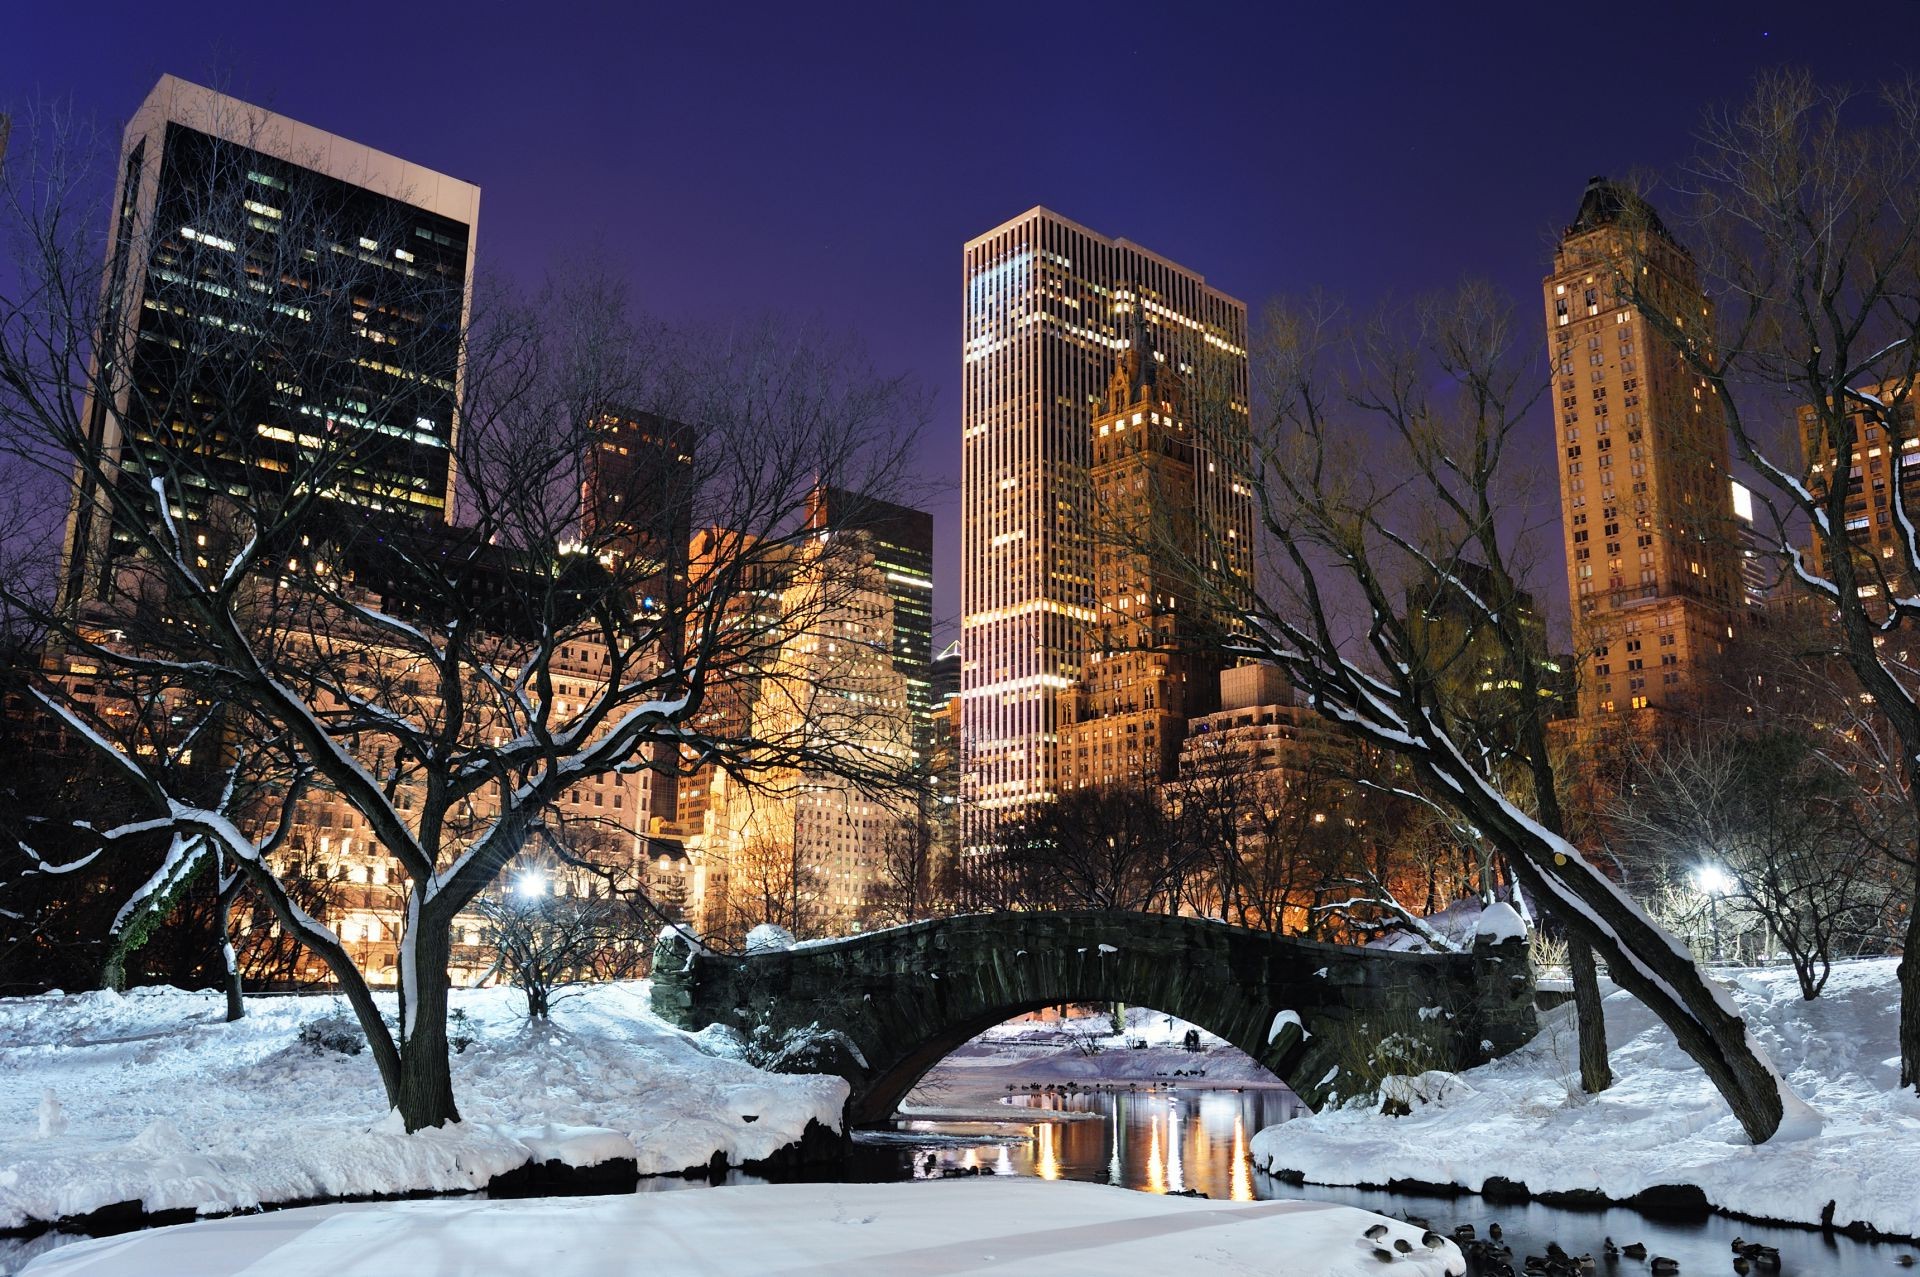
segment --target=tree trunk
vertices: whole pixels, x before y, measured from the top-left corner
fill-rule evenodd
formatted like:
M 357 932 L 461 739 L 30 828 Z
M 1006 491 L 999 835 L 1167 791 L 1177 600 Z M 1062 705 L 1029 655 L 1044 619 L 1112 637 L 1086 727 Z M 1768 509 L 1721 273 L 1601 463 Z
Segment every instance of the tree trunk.
M 241 976 L 231 938 L 231 912 L 243 881 L 238 871 L 227 877 L 224 870 L 224 859 L 217 853 L 215 860 L 217 893 L 215 922 L 220 946 L 226 1004 L 226 1021 L 235 1023 L 244 1017 L 245 1009 Z
M 223 939 L 222 948 L 225 965 L 224 982 L 226 1009 L 225 1017 L 228 1022 L 240 1021 L 245 1015 L 242 980 L 231 944 Z
M 1898 1037 L 1901 1063 L 1901 1085 L 1920 1092 L 1920 878 L 1916 878 L 1916 899 L 1910 905 L 1908 922 L 1904 936 L 1902 957 L 1898 966 L 1898 975 L 1901 993 Z
M 1709 986 L 1710 977 L 1687 955 L 1670 945 L 1626 899 L 1601 889 L 1581 895 L 1577 880 L 1555 879 L 1559 886 L 1550 889 L 1548 871 L 1519 854 L 1509 856 L 1509 867 L 1543 905 L 1553 900 L 1552 914 L 1570 931 L 1570 942 L 1585 941 L 1606 956 L 1614 981 L 1645 1004 L 1673 1033 L 1680 1048 L 1704 1070 L 1754 1144 L 1765 1143 L 1778 1129 L 1785 1114 L 1784 1086 L 1747 1038 L 1745 1020 L 1724 1007 Z M 1579 906 L 1561 906 L 1557 891 L 1573 892 Z
M 416 918 L 414 927 L 402 939 L 402 946 L 412 946 L 412 964 L 402 961 L 402 993 L 401 1064 L 392 1098 L 408 1133 L 460 1121 L 452 1092 L 447 1027 L 451 934 L 445 921 Z
M 1594 1095 L 1609 1088 L 1613 1081 L 1609 1063 L 1602 1000 L 1598 982 L 1597 967 L 1591 946 L 1579 937 L 1568 936 L 1567 947 L 1578 1031 L 1578 1048 L 1581 1085 L 1584 1092 Z

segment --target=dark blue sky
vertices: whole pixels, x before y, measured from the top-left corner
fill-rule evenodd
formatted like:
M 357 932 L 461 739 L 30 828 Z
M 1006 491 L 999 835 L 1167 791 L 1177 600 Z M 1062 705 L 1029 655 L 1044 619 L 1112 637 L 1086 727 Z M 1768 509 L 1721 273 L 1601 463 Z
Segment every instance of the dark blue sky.
M 1532 317 L 1552 235 L 1572 214 L 1587 176 L 1672 165 L 1705 105 L 1739 96 L 1754 70 L 1789 62 L 1859 86 L 1908 71 L 1920 46 L 1920 6 L 1913 0 L 1614 3 L 1156 4 L 576 4 L 565 3 L 69 5 L 23 0 L 0 25 L 0 103 L 62 96 L 115 130 L 160 74 L 171 71 L 482 185 L 481 255 L 528 277 L 569 253 L 605 253 L 652 311 L 711 317 L 781 308 L 860 333 L 880 366 L 917 373 L 939 396 L 924 465 L 949 483 L 936 504 L 938 608 L 949 632 L 957 606 L 961 243 L 1036 203 L 1180 261 L 1256 307 L 1272 295 L 1326 287 L 1359 303 L 1446 286 L 1469 274 L 1491 277 Z M 1540 582 L 1553 611 L 1565 609 L 1558 575 Z

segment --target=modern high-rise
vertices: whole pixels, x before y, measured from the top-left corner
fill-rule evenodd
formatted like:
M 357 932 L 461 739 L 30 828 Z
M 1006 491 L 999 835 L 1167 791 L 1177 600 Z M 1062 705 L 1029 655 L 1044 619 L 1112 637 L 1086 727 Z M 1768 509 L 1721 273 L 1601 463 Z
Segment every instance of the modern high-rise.
M 1243 430 L 1248 402 L 1245 304 L 1207 284 L 1202 276 L 1125 239 L 1111 238 L 1037 207 L 968 242 L 963 252 L 962 681 L 964 844 L 975 849 L 992 845 L 994 828 L 1061 792 L 1060 734 L 1072 711 L 1097 611 L 1090 530 L 1092 433 L 1118 353 L 1128 346 L 1136 318 L 1147 325 L 1156 357 L 1186 379 L 1200 435 Z M 1251 502 L 1245 479 L 1217 463 L 1196 475 L 1199 561 L 1250 578 L 1253 547 L 1227 534 Z
M 1620 183 L 1592 178 L 1543 284 L 1548 347 L 1554 385 L 1560 481 L 1581 724 L 1590 726 L 1617 714 L 1671 708 L 1709 693 L 1720 675 L 1718 666 L 1744 606 L 1731 496 L 1727 434 L 1720 403 L 1672 345 L 1651 331 L 1624 289 L 1625 272 L 1642 271 L 1642 290 L 1683 327 L 1709 328 L 1708 308 L 1693 260 L 1646 202 Z
M 638 410 L 608 409 L 590 421 L 580 512 L 583 547 L 624 575 L 644 611 L 660 626 L 660 640 L 645 656 L 655 662 L 677 662 L 681 655 L 691 549 L 691 512 L 695 501 L 694 430 L 682 423 Z M 648 746 L 649 813 L 664 823 L 676 818 L 679 747 L 666 741 Z
M 1109 381 L 1102 409 L 1091 425 L 1093 460 L 1090 475 L 1093 509 L 1090 519 L 1095 609 L 1077 691 L 1059 731 L 1061 789 L 1152 784 L 1175 779 L 1188 721 L 1214 709 L 1230 619 L 1215 588 L 1202 588 L 1190 577 L 1200 555 L 1199 475 L 1233 463 L 1203 445 L 1187 402 L 1186 378 L 1157 357 L 1151 326 L 1137 320 Z M 1251 541 L 1251 509 L 1237 502 L 1227 509 L 1226 543 L 1235 547 Z
M 449 523 L 454 510 L 453 460 L 479 198 L 478 187 L 168 75 L 161 78 L 125 128 L 103 293 L 104 307 L 86 419 L 89 440 L 135 503 L 150 503 L 150 475 L 166 470 L 178 517 L 198 521 L 223 499 L 310 489 L 341 511 Z M 83 483 L 72 514 L 65 588 L 76 599 L 98 584 L 116 538 L 104 493 Z
M 910 716 L 914 767 L 927 768 L 935 742 L 932 635 L 933 629 L 933 526 L 931 513 L 823 484 L 816 489 L 809 504 L 809 524 L 829 531 L 861 534 L 874 559 L 874 566 L 892 603 L 893 666 L 904 680 Z
M 594 549 L 658 560 L 662 569 L 683 577 L 692 529 L 694 430 L 652 413 L 608 409 L 591 422 L 591 444 L 584 460 L 581 513 L 583 535 Z

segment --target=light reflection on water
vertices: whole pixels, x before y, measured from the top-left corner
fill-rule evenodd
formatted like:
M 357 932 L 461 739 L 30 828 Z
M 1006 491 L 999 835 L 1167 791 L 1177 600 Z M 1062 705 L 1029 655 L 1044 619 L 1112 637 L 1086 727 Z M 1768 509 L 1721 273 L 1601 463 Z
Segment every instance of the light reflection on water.
M 1022 1110 L 1036 1110 L 1047 1118 L 1026 1125 L 1028 1140 L 998 1147 L 994 1172 L 1058 1179 L 1094 1180 L 1156 1193 L 1201 1192 L 1214 1199 L 1253 1200 L 1258 1196 L 1249 1146 L 1251 1132 L 1299 1114 L 1302 1105 L 1290 1092 L 1276 1089 L 1237 1091 L 1159 1087 L 1129 1091 L 1025 1092 L 1006 1097 L 1010 1120 L 1017 1123 Z M 951 1170 L 968 1170 L 983 1165 L 974 1148 L 930 1146 L 916 1149 L 911 1159 L 915 1178 L 936 1178 Z M 954 1135 L 991 1129 L 981 1123 L 904 1120 L 895 1123 L 900 1130 Z
M 1249 1147 L 1252 1133 L 1305 1112 L 1299 1100 L 1286 1090 L 1155 1088 L 942 1095 L 943 1102 L 972 1112 L 1005 1104 L 1009 1123 L 899 1120 L 900 1130 L 981 1137 L 995 1173 L 1108 1183 L 1158 1194 L 1194 1189 L 1213 1199 L 1303 1198 L 1351 1205 L 1386 1214 L 1420 1216 L 1443 1231 L 1469 1223 L 1484 1237 L 1491 1222 L 1501 1222 L 1519 1268 L 1524 1255 L 1543 1252 L 1549 1240 L 1598 1258 L 1604 1237 L 1643 1241 L 1651 1252 L 1677 1258 L 1684 1272 L 1727 1272 L 1732 1238 L 1740 1236 L 1779 1248 L 1787 1277 L 1836 1277 L 1895 1270 L 1902 1256 L 1920 1252 L 1906 1245 L 1870 1242 L 1713 1216 L 1700 1222 L 1661 1221 L 1622 1207 L 1587 1212 L 1532 1203 L 1499 1205 L 1474 1196 L 1445 1198 L 1370 1190 L 1281 1183 L 1253 1167 Z M 947 1144 L 870 1149 L 892 1160 L 892 1178 L 939 1178 L 949 1169 L 983 1164 L 966 1146 Z M 889 1178 L 881 1168 L 869 1165 L 856 1178 Z M 1011 1135 L 1016 1142 L 992 1147 L 983 1142 Z M 1601 1260 L 1600 1271 L 1627 1270 Z

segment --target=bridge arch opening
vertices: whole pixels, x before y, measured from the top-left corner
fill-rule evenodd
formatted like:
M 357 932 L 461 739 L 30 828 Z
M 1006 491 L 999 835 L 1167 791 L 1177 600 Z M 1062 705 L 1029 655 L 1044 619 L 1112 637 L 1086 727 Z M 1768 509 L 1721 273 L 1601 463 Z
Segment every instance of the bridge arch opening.
M 1131 1089 L 1162 1085 L 1270 1088 L 1291 1091 L 1290 1084 L 1210 1024 L 1143 1004 L 1029 999 L 955 1019 L 928 1034 L 914 1047 L 873 1072 L 849 1103 L 848 1120 L 859 1126 L 884 1125 L 907 1103 L 923 1109 L 949 1103 L 976 1105 L 991 1095 L 1069 1087 Z M 1122 1028 L 1114 1029 L 1114 1008 L 1121 1010 Z
M 977 1098 L 988 1094 L 1169 1084 L 1178 1086 L 1285 1088 L 1287 1084 L 1238 1047 L 1202 1025 L 1152 1007 L 1129 1004 L 1047 1005 L 996 1023 L 953 1048 L 908 1089 L 907 1100 L 916 1108 L 937 1107 L 955 1097 Z

